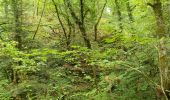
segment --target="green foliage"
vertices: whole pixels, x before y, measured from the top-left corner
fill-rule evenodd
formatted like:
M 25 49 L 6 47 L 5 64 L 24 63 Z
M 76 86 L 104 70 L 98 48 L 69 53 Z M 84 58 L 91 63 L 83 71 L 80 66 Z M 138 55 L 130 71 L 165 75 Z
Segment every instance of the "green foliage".
M 151 96 L 154 100 L 154 91 L 151 95 L 149 92 L 154 90 L 154 84 L 143 75 L 144 72 L 148 76 L 153 77 L 150 79 L 155 79 L 157 65 L 156 56 L 157 56 L 155 48 L 151 46 L 153 48 L 147 48 L 155 42 L 150 38 L 144 38 L 128 37 L 119 35 L 105 42 L 109 45 L 114 45 L 114 48 L 106 48 L 105 51 L 97 50 L 90 50 L 86 48 L 77 46 L 72 46 L 70 51 L 59 51 L 51 49 L 36 49 L 29 51 L 20 51 L 15 48 L 16 44 L 15 42 L 1 42 L 1 69 L 5 71 L 0 71 L 6 75 L 12 74 L 10 70 L 16 71 L 19 76 L 19 84 L 14 87 L 7 84 L 8 82 L 13 81 L 9 77 L 8 81 L 1 82 L 5 87 L 9 87 L 10 92 L 5 94 L 0 95 L 4 98 L 6 97 L 10 98 L 12 94 L 13 97 L 20 96 L 29 95 L 29 98 L 59 98 L 74 99 L 81 98 L 85 100 L 92 98 L 96 100 L 100 98 L 104 100 L 111 100 L 112 98 L 124 100 L 124 99 L 133 98 L 134 100 L 143 99 L 151 100 Z M 110 80 L 104 79 L 108 76 Z M 150 55 L 148 55 L 147 51 L 150 51 Z M 138 70 L 143 71 L 139 74 Z M 150 97 L 146 98 L 146 95 Z M 116 81 L 119 80 L 120 82 Z M 155 68 L 152 67 L 155 66 Z
M 82 100 L 154 100 L 164 97 L 162 89 L 158 88 L 163 84 L 161 78 L 161 65 L 166 65 L 167 72 L 167 76 L 169 79 L 169 51 L 170 47 L 169 36 L 169 25 L 170 20 L 169 1 L 165 0 L 161 0 L 162 7 L 153 8 L 156 0 L 117 0 L 90 0 L 82 0 L 82 6 L 80 0 L 70 0 L 70 5 L 66 4 L 69 0 L 54 0 L 55 2 L 48 0 L 1 0 L 0 9 L 1 16 L 0 23 L 0 100 Z M 165 31 L 167 37 L 161 38 L 157 32 L 161 25 L 159 24 L 161 17 L 164 25 Z M 101 16 L 96 30 L 97 32 L 97 40 L 94 42 L 94 31 L 95 25 Z M 101 15 L 102 8 L 106 1 L 107 3 L 102 16 Z M 85 45 L 87 46 L 88 40 L 92 48 L 88 49 Z M 165 44 L 158 43 L 165 38 Z M 169 91 L 167 87 L 165 91 L 168 97 Z M 58 13 L 56 12 L 56 8 L 58 9 Z M 122 30 L 120 27 L 122 24 Z M 158 17 L 160 17 L 158 22 Z

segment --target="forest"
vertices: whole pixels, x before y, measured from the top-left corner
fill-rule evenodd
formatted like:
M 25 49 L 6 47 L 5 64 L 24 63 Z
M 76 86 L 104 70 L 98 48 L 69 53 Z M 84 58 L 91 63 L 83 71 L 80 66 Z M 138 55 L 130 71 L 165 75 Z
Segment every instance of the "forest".
M 0 100 L 170 100 L 170 27 L 170 0 L 0 0 Z

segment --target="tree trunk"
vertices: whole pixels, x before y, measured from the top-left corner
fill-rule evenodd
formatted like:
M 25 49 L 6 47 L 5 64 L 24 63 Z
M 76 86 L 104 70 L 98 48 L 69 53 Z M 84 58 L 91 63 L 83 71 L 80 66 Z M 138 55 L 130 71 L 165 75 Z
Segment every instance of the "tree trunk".
M 91 49 L 91 45 L 90 40 L 87 35 L 85 26 L 84 21 L 84 4 L 83 0 L 80 0 L 80 16 L 78 17 L 77 18 L 76 14 L 73 9 L 71 4 L 70 0 L 64 0 L 65 4 L 66 3 L 69 10 L 69 12 L 77 25 L 78 25 L 79 28 L 83 37 L 85 44 L 87 48 Z
M 137 6 L 133 6 L 133 8 L 130 4 L 130 0 L 128 0 L 126 3 L 127 11 L 128 13 L 129 23 L 131 30 L 132 37 L 135 33 L 134 32 L 135 28 L 134 30 L 133 26 L 134 19 L 133 14 L 133 9 Z
M 160 99 L 163 100 L 168 100 L 170 99 L 169 92 L 167 92 L 167 90 L 169 91 L 170 89 L 170 83 L 169 78 L 170 80 L 169 73 L 168 65 L 167 49 L 165 43 L 166 40 L 163 38 L 166 36 L 166 32 L 165 28 L 166 29 L 163 17 L 162 4 L 160 0 L 155 0 L 154 4 L 148 3 L 149 6 L 151 6 L 154 12 L 156 21 L 157 28 L 156 29 L 156 34 L 159 39 L 160 39 L 160 43 L 158 44 L 159 60 L 159 67 L 160 77 L 161 85 L 162 93 L 165 94 L 161 96 Z
M 73 25 L 70 20 L 71 19 L 67 18 L 67 25 L 69 29 L 69 31 L 67 37 L 67 41 L 68 49 L 70 49 L 71 39 L 71 35 L 73 32 Z
M 98 17 L 97 21 L 94 26 L 94 35 L 95 39 L 93 40 L 97 41 L 98 33 L 97 34 L 98 30 L 98 26 L 102 17 L 103 13 L 107 3 L 107 0 L 106 0 L 101 11 L 99 18 Z
M 156 29 L 156 35 L 160 38 L 165 37 L 166 36 L 165 32 L 166 33 L 165 29 L 165 25 L 163 17 L 162 4 L 160 0 L 155 0 L 155 3 L 154 4 L 148 3 L 149 6 L 151 6 L 154 12 L 156 21 L 157 28 Z
M 8 9 L 9 11 L 8 6 L 8 1 L 6 0 L 4 0 L 4 4 L 5 2 L 4 6 L 5 16 L 7 22 L 7 24 L 9 19 L 8 16 L 9 12 Z
M 16 36 L 15 34 L 15 39 L 18 43 L 17 47 L 18 49 L 22 49 L 22 38 L 21 34 L 22 30 L 21 20 L 22 10 L 22 5 L 21 7 L 22 3 L 21 5 L 22 1 L 23 0 L 12 0 L 12 4 L 14 17 L 15 27 L 15 32 Z
M 80 22 L 79 27 L 79 28 L 81 32 L 85 43 L 87 47 L 87 48 L 91 49 L 91 44 L 89 39 L 88 38 L 84 25 L 83 26 Z
M 43 16 L 45 11 L 46 3 L 47 0 L 44 0 L 43 8 L 41 14 L 38 24 L 38 25 L 33 36 L 33 41 L 35 39 L 36 35 L 38 32 L 42 19 Z
M 159 48 L 159 70 L 160 74 L 161 88 L 163 92 L 164 95 L 161 96 L 161 100 L 169 100 L 170 98 L 169 89 L 170 91 L 170 79 L 169 81 L 170 77 L 168 76 L 169 74 L 168 64 L 167 49 L 165 45 L 165 41 L 163 37 L 160 41 L 159 46 L 158 50 Z
M 118 32 L 122 33 L 123 29 L 122 19 L 122 15 L 120 9 L 120 7 L 118 1 L 119 0 L 115 0 L 115 3 L 118 17 L 119 25 L 119 27 L 120 31 Z
M 130 2 L 129 0 L 128 0 L 126 4 L 127 8 L 127 9 L 129 20 L 131 23 L 135 21 L 134 20 L 132 12 L 134 8 L 131 7 Z
M 60 16 L 58 7 L 54 0 L 52 0 L 54 6 L 56 11 L 57 17 L 63 31 L 66 43 L 67 49 L 69 49 L 70 41 L 68 38 L 66 30 Z

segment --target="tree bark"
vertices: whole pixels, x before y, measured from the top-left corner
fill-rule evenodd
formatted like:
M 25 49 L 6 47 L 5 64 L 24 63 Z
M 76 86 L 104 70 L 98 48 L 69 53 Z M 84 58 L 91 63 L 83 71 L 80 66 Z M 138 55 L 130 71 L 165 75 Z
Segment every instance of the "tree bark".
M 41 15 L 39 20 L 38 25 L 33 36 L 33 41 L 35 39 L 36 35 L 38 32 L 42 19 L 43 16 L 45 11 L 46 1 L 47 0 L 44 0 L 43 11 L 42 9 Z
M 126 3 L 127 10 L 128 14 L 129 22 L 131 30 L 132 36 L 134 35 L 134 31 L 135 29 L 133 27 L 134 18 L 133 15 L 133 11 L 136 6 L 131 6 L 130 4 L 130 0 L 128 0 Z
M 154 12 L 156 21 L 157 28 L 156 29 L 156 35 L 160 38 L 165 37 L 166 36 L 165 32 L 166 33 L 165 29 L 165 25 L 163 17 L 162 4 L 160 0 L 155 0 L 155 3 L 154 4 L 148 3 L 149 6 L 151 6 Z
M 22 0 L 12 0 L 13 13 L 14 17 L 15 28 L 15 32 L 16 36 L 15 34 L 15 39 L 18 43 L 17 47 L 18 49 L 22 49 L 22 38 L 21 34 L 22 30 L 21 19 L 22 11 L 21 4 L 22 6 L 21 2 L 22 4 Z
M 119 3 L 118 0 L 115 0 L 115 3 L 118 17 L 119 25 L 119 27 L 120 31 L 118 32 L 122 33 L 123 31 L 122 16 L 120 9 Z
M 70 36 L 67 36 L 67 33 L 63 23 L 60 16 L 59 12 L 58 7 L 54 0 L 52 0 L 53 4 L 55 8 L 58 20 L 62 28 L 66 42 L 67 49 L 69 49 L 70 41 Z
M 107 3 L 107 0 L 106 0 L 101 11 L 99 18 L 98 17 L 97 21 L 94 26 L 94 35 L 95 39 L 93 40 L 97 41 L 98 33 L 98 26 L 102 17 L 103 13 Z
M 169 71 L 168 67 L 169 63 L 168 65 L 167 49 L 165 44 L 166 40 L 163 38 L 166 37 L 166 30 L 165 30 L 166 28 L 163 17 L 162 4 L 160 0 L 154 0 L 154 4 L 148 3 L 149 6 L 151 6 L 154 12 L 156 21 L 157 28 L 156 29 L 156 33 L 157 37 L 161 40 L 160 41 L 158 45 L 159 59 L 159 68 L 160 76 L 161 86 L 162 92 L 164 95 L 159 98 L 162 100 L 169 100 L 170 98 L 169 92 L 166 92 L 170 90 L 170 79 L 169 74 L 168 70 Z
M 8 19 L 8 17 L 9 11 L 7 10 L 9 10 L 8 7 L 8 1 L 6 0 L 4 0 L 4 5 L 5 17 L 8 24 L 9 17 Z
M 129 20 L 131 23 L 134 22 L 133 13 L 132 12 L 134 8 L 132 7 L 131 6 L 129 0 L 128 0 L 126 4 L 127 8 L 127 9 Z
M 87 48 L 91 49 L 91 45 L 90 40 L 87 35 L 85 26 L 84 21 L 84 4 L 83 0 L 80 0 L 80 20 L 76 15 L 76 14 L 73 9 L 71 4 L 70 0 L 64 0 L 67 5 L 68 8 L 71 15 L 75 22 L 78 26 L 80 30 L 84 40 L 85 44 L 87 47 Z
M 168 62 L 167 53 L 167 49 L 165 45 L 165 41 L 163 37 L 161 40 L 160 38 L 159 49 L 158 47 L 159 53 L 159 70 L 160 74 L 161 88 L 164 95 L 162 97 L 161 95 L 161 100 L 169 100 L 170 98 L 169 92 L 168 92 L 170 89 L 170 82 L 169 78 L 170 78 L 168 75 L 169 75 Z

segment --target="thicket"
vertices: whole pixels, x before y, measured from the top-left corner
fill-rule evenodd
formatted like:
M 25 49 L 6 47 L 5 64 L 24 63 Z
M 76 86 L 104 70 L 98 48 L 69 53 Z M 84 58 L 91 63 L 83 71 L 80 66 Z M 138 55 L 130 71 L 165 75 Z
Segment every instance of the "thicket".
M 169 26 L 169 0 L 146 0 L 142 1 L 134 0 L 101 0 L 97 1 L 83 0 L 42 0 L 1 0 L 0 11 L 2 14 L 0 21 L 0 89 L 0 100 L 83 100 L 170 100 L 170 82 L 169 57 L 170 53 Z

